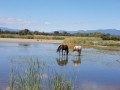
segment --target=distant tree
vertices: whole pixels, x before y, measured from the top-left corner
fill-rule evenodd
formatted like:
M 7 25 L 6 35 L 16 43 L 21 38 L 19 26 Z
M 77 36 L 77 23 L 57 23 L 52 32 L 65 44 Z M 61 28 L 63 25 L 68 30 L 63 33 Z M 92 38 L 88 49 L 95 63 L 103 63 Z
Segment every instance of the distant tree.
M 36 35 L 39 35 L 41 33 L 38 31 L 34 31 L 35 36 Z
M 26 29 L 22 30 L 20 30 L 19 33 L 21 35 L 31 35 L 32 33 L 30 30 Z
M 70 35 L 68 32 L 65 31 L 61 34 L 65 36 Z
M 68 34 L 65 30 L 63 33 L 64 34 L 66 34 L 64 35 Z
M 59 31 L 54 31 L 55 36 L 56 35 L 60 34 Z
M 120 41 L 120 36 L 116 35 L 105 34 L 100 37 L 104 40 L 115 40 Z

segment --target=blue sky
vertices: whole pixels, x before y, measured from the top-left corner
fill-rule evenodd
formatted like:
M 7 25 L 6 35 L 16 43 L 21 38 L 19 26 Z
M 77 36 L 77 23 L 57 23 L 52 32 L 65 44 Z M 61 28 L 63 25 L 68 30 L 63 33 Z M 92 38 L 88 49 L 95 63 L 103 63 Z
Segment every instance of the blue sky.
M 120 29 L 120 0 L 0 0 L 0 27 L 4 27 L 20 29 L 24 29 L 26 28 L 34 31 L 35 30 L 41 31 L 48 32 L 59 30 L 73 31 L 80 30 L 86 30 L 105 29 Z

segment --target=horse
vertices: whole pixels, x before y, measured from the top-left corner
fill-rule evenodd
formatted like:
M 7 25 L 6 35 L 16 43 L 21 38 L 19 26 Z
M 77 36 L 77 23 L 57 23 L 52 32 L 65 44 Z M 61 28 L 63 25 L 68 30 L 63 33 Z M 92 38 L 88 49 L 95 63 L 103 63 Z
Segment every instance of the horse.
M 66 53 L 67 56 L 69 52 L 68 45 L 60 45 L 57 50 L 56 52 L 59 52 L 59 55 L 62 50 L 62 54 L 63 56 L 63 51 L 67 52 Z
M 82 48 L 81 46 L 74 46 L 73 50 L 74 51 L 72 52 L 77 51 L 79 56 L 80 56 Z

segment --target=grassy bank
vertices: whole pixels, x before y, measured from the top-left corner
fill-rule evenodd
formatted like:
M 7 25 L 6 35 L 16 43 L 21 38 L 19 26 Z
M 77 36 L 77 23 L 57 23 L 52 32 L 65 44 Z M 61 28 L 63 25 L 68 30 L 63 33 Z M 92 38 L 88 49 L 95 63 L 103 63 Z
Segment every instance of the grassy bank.
M 41 39 L 54 40 L 61 40 L 65 39 L 65 36 L 60 36 L 46 35 L 23 35 L 13 34 L 15 35 L 11 34 L 0 34 L 0 38 L 16 38 L 29 39 Z
M 70 38 L 65 38 L 64 41 L 65 44 L 73 45 L 77 45 L 88 46 L 118 46 L 116 47 L 120 46 L 120 41 L 106 40 L 102 40 L 101 38 L 97 37 L 68 37 Z
M 108 40 L 102 40 L 102 38 L 98 37 L 84 37 L 70 36 L 62 36 L 48 35 L 23 35 L 13 34 L 15 35 L 11 34 L 0 34 L 0 38 L 14 38 L 29 39 L 36 39 L 40 40 L 38 39 L 53 40 L 64 40 L 64 42 L 65 44 L 74 45 L 91 46 L 118 46 L 116 47 L 120 46 L 120 41 Z

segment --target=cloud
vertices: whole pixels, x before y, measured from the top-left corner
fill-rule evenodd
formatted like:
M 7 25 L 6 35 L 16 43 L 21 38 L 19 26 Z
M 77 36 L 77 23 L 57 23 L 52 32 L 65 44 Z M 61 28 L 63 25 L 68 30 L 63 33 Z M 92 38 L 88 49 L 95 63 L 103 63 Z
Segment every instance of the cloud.
M 10 17 L 0 17 L 0 26 L 12 26 L 19 25 L 17 26 L 22 25 L 29 25 L 33 24 L 33 22 L 28 20 L 21 19 Z
M 51 23 L 47 21 L 43 23 L 45 24 L 43 25 L 50 25 Z

